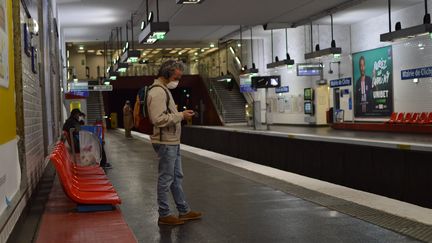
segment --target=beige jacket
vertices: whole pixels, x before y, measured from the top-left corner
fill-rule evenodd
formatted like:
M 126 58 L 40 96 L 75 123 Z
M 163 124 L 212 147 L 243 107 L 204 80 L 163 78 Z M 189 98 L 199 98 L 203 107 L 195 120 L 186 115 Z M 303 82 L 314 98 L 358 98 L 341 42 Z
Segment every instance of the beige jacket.
M 169 113 L 166 112 L 166 92 L 162 88 L 157 86 L 152 88 L 148 93 L 147 98 L 147 102 L 148 112 L 150 120 L 153 125 L 153 135 L 150 136 L 152 143 L 171 144 L 180 144 L 181 128 L 181 122 L 184 118 L 182 112 L 178 112 L 177 108 L 171 93 L 162 80 L 156 79 L 153 84 L 153 85 L 157 84 L 163 86 L 167 92 L 170 100 L 168 108 L 169 108 Z M 160 132 L 162 132 L 162 136 L 160 136 Z
M 133 117 L 133 113 L 131 108 L 130 106 L 126 104 L 123 108 L 123 120 L 124 128 L 128 130 L 132 129 L 134 125 Z

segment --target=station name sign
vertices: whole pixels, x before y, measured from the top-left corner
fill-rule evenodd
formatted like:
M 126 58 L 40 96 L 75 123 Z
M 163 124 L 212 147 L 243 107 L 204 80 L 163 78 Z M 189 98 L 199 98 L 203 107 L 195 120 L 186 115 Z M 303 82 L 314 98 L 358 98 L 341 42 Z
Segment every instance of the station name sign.
M 426 67 L 413 69 L 403 70 L 401 72 L 401 79 L 403 80 L 419 78 L 425 78 L 432 77 L 432 66 L 428 67 Z
M 275 93 L 288 93 L 289 91 L 289 86 L 283 86 L 275 88 Z
M 330 81 L 330 87 L 332 88 L 346 86 L 350 86 L 352 84 L 352 80 L 350 76 L 349 78 L 345 78 L 333 80 Z
M 113 86 L 111 85 L 89 85 L 85 83 L 80 83 L 74 84 L 76 83 L 69 83 L 68 86 L 69 90 L 73 92 L 80 92 L 99 91 L 111 91 L 113 90 Z

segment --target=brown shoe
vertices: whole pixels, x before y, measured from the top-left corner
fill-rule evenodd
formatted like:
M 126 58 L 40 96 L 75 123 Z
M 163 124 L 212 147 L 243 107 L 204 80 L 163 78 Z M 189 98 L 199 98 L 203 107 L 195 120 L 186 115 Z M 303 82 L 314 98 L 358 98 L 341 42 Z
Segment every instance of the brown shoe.
M 158 222 L 158 224 L 163 225 L 180 225 L 185 223 L 185 221 L 180 219 L 177 217 L 173 215 L 168 215 L 170 216 L 163 217 L 159 217 Z
M 201 212 L 191 211 L 189 212 L 188 213 L 183 215 L 179 215 L 179 219 L 182 220 L 186 221 L 187 220 L 191 220 L 200 219 L 202 217 L 202 213 Z

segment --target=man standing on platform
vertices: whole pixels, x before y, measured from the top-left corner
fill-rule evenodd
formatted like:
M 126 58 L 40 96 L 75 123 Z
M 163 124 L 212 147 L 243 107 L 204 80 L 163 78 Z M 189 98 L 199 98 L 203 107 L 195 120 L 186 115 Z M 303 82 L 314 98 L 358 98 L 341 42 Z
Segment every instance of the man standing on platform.
M 153 125 L 153 135 L 151 135 L 151 140 L 153 147 L 159 158 L 157 195 L 159 217 L 158 224 L 175 225 L 183 224 L 188 220 L 199 219 L 203 214 L 199 212 L 191 211 L 189 206 L 186 201 L 182 186 L 183 175 L 182 168 L 180 151 L 181 121 L 185 119 L 192 118 L 195 113 L 191 110 L 186 110 L 182 112 L 178 112 L 174 101 L 169 89 L 176 88 L 182 75 L 184 68 L 183 63 L 174 60 L 170 60 L 163 63 L 160 68 L 158 73 L 158 77 L 149 89 L 146 101 L 150 120 Z M 173 215 L 170 210 L 168 202 L 168 194 L 170 190 L 179 213 L 178 217 Z

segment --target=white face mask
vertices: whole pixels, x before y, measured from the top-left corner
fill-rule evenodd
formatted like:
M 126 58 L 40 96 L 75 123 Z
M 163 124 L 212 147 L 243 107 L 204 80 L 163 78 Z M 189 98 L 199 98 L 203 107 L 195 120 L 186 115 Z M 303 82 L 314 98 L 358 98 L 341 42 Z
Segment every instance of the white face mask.
M 167 84 L 167 88 L 170 89 L 174 89 L 178 86 L 179 80 L 173 80 L 175 81 L 171 81 Z

